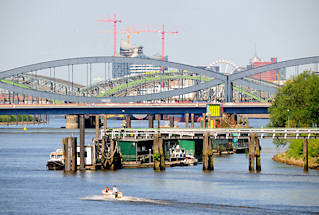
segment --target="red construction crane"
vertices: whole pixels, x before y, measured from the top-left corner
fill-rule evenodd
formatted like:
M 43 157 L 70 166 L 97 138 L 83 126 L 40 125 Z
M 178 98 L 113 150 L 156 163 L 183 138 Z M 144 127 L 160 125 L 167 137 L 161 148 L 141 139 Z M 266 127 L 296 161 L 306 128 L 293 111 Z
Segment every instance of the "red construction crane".
M 165 59 L 165 34 L 170 33 L 175 34 L 179 33 L 178 31 L 168 32 L 170 31 L 165 31 L 165 28 L 163 23 L 162 28 L 162 30 L 149 30 L 148 28 L 147 32 L 154 32 L 161 33 L 162 35 L 162 41 L 161 56 L 161 60 L 164 61 Z M 161 88 L 165 87 L 164 86 L 164 84 L 162 80 L 161 82 Z M 165 67 L 161 66 L 161 72 L 164 72 L 164 68 Z
M 120 24 L 122 21 L 122 20 L 117 18 L 116 14 L 115 13 L 113 19 L 101 19 L 96 21 L 101 22 L 112 22 L 113 24 L 113 56 L 115 56 L 116 52 L 116 43 L 117 29 L 117 25 L 118 21 Z
M 161 60 L 164 61 L 165 49 L 165 34 L 169 33 L 176 34 L 180 32 L 176 31 L 173 32 L 165 31 L 164 23 L 162 26 L 162 30 L 149 30 L 148 28 L 147 32 L 154 32 L 161 33 L 162 35 L 162 45 L 161 56 Z

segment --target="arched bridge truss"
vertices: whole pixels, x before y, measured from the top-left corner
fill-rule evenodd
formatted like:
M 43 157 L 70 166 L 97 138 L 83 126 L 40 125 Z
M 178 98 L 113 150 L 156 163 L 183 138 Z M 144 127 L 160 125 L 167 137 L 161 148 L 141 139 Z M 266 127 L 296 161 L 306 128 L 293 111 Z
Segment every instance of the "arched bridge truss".
M 276 69 L 308 64 L 315 64 L 319 63 L 319 56 L 290 60 L 276 63 L 227 75 L 193 66 L 172 62 L 149 59 L 137 58 L 115 57 L 91 57 L 75 58 L 51 61 L 34 64 L 4 71 L 0 73 L 0 88 L 19 94 L 28 95 L 35 97 L 71 102 L 92 103 L 111 102 L 115 103 L 136 102 L 151 101 L 170 98 L 191 93 L 197 93 L 206 90 L 206 92 L 212 92 L 212 88 L 223 85 L 225 91 L 223 95 L 226 101 L 232 101 L 233 90 L 238 90 L 240 86 L 245 86 L 249 88 L 274 94 L 278 86 L 268 83 L 257 82 L 253 79 L 249 79 L 252 75 Z M 149 68 L 138 75 L 132 75 L 115 78 L 116 72 L 120 72 L 128 69 L 130 65 L 139 65 L 143 68 Z M 103 80 L 94 80 L 92 73 L 95 73 L 95 69 L 99 63 L 100 66 L 98 70 L 102 70 L 99 75 L 104 77 Z M 155 68 L 166 68 L 163 72 Z M 178 84 L 173 86 L 172 82 L 177 80 Z M 191 80 L 186 84 L 183 80 Z M 147 92 L 146 88 L 154 88 Z M 47 73 L 47 75 L 42 75 L 43 71 Z M 61 73 L 59 76 L 55 74 Z

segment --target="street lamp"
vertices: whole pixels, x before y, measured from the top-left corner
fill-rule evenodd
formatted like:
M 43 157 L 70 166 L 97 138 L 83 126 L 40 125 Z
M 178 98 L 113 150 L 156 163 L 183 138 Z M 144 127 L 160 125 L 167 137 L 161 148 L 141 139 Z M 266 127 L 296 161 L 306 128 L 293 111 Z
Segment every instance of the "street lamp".
M 288 129 L 289 127 L 289 109 L 287 109 L 288 115 Z

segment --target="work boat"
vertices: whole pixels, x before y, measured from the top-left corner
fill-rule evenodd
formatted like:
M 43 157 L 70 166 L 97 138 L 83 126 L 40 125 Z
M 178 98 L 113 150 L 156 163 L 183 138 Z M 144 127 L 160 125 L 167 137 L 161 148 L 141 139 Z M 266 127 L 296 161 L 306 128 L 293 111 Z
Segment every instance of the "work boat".
M 61 149 L 57 149 L 55 152 L 51 152 L 50 155 L 50 157 L 47 163 L 47 168 L 50 170 L 63 170 L 64 168 L 63 157 L 63 153 Z

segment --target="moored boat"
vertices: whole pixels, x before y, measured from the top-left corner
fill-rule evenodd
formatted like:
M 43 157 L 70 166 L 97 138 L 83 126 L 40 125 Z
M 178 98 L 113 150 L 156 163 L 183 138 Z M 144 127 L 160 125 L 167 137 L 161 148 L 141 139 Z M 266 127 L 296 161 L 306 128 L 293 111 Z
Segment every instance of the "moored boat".
M 50 170 L 63 170 L 64 168 L 63 157 L 63 153 L 61 149 L 57 149 L 55 152 L 51 152 L 50 155 L 50 157 L 47 163 L 47 168 Z

